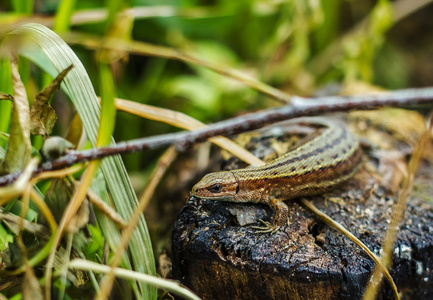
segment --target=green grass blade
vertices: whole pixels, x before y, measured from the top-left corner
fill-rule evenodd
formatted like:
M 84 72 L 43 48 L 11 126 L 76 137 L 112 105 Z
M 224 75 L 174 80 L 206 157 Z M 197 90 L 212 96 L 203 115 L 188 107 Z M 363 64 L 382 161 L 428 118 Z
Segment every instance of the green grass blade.
M 34 1 L 32 0 L 14 0 L 16 1 L 11 1 L 12 6 L 14 11 L 20 13 L 24 13 L 28 14 L 32 13 L 34 4 Z
M 98 138 L 97 142 L 97 146 L 105 146 L 111 143 L 111 137 L 115 127 L 116 108 L 114 99 L 116 96 L 113 75 L 109 65 L 105 63 L 100 63 L 99 67 L 102 107 Z
M 9 94 L 13 94 L 12 84 L 11 71 L 9 59 L 2 58 L 0 62 L 0 91 Z M 8 101 L 0 101 L 0 132 L 7 132 L 9 128 L 11 115 L 11 110 L 12 104 Z
M 69 30 L 71 23 L 71 17 L 74 12 L 74 8 L 76 3 L 76 0 L 62 0 L 59 6 L 55 19 L 55 23 L 53 29 L 57 32 L 65 32 Z

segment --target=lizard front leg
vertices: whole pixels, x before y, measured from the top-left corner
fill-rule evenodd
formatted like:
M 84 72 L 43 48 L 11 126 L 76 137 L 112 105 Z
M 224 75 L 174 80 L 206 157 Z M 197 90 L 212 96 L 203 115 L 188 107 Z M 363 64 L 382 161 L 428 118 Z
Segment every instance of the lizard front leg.
M 282 201 L 274 197 L 269 197 L 266 201 L 262 202 L 272 207 L 270 208 L 275 211 L 275 215 L 272 223 L 266 221 L 260 220 L 266 227 L 260 227 L 254 226 L 251 228 L 259 229 L 258 233 L 267 233 L 269 232 L 274 233 L 280 229 L 283 225 L 289 224 L 288 215 L 288 208 L 286 204 Z

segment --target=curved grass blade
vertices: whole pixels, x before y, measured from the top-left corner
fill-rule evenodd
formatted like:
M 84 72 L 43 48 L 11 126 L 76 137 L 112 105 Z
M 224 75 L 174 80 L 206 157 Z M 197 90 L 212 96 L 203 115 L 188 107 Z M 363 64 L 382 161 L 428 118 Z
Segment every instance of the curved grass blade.
M 56 74 L 49 73 L 54 76 L 72 64 L 74 68 L 64 80 L 62 87 L 70 97 L 78 112 L 90 141 L 95 146 L 99 124 L 100 107 L 90 79 L 87 74 L 84 67 L 73 51 L 62 39 L 49 29 L 39 24 L 26 24 L 15 30 L 12 34 L 28 36 L 32 42 L 41 48 L 52 64 L 40 66 L 48 72 L 53 72 L 53 64 Z M 128 219 L 136 207 L 137 199 L 120 156 L 113 156 L 103 160 L 101 168 L 116 209 L 124 219 Z M 155 275 L 155 266 L 153 253 L 146 223 L 143 216 L 130 242 L 130 250 L 132 262 L 127 265 L 133 264 L 136 271 Z M 140 284 L 143 295 L 139 298 L 156 298 L 156 288 L 145 284 Z M 27 51 L 24 55 L 37 64 L 40 54 L 36 51 Z M 116 239 L 120 232 L 113 233 L 107 230 L 104 234 L 107 240 Z M 116 241 L 111 241 L 112 246 Z

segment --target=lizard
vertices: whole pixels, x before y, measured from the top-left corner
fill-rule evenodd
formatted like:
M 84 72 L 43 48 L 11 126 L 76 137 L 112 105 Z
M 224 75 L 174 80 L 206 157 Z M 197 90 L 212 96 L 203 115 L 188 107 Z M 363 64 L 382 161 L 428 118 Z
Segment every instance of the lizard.
M 272 223 L 262 221 L 268 227 L 269 231 L 275 232 L 288 222 L 288 208 L 284 201 L 302 197 L 320 194 L 345 181 L 353 176 L 361 166 L 362 152 L 358 140 L 350 130 L 341 122 L 325 118 L 309 117 L 303 117 L 289 121 L 303 124 L 324 127 L 323 131 L 295 149 L 276 159 L 261 166 L 251 166 L 246 168 L 227 171 L 214 172 L 206 175 L 193 187 L 191 192 L 193 196 L 202 199 L 226 201 L 238 203 L 262 203 L 268 205 L 276 212 Z

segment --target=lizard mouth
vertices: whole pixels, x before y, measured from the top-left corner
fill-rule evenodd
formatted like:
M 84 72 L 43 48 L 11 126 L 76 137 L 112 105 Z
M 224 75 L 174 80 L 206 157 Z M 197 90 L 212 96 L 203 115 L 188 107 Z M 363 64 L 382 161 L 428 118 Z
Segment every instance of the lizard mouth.
M 233 201 L 233 198 L 235 198 L 231 195 L 213 195 L 210 193 L 200 193 L 201 190 L 199 189 L 193 189 L 190 194 L 194 197 L 199 199 L 208 200 L 209 200 L 230 201 L 228 202 Z

